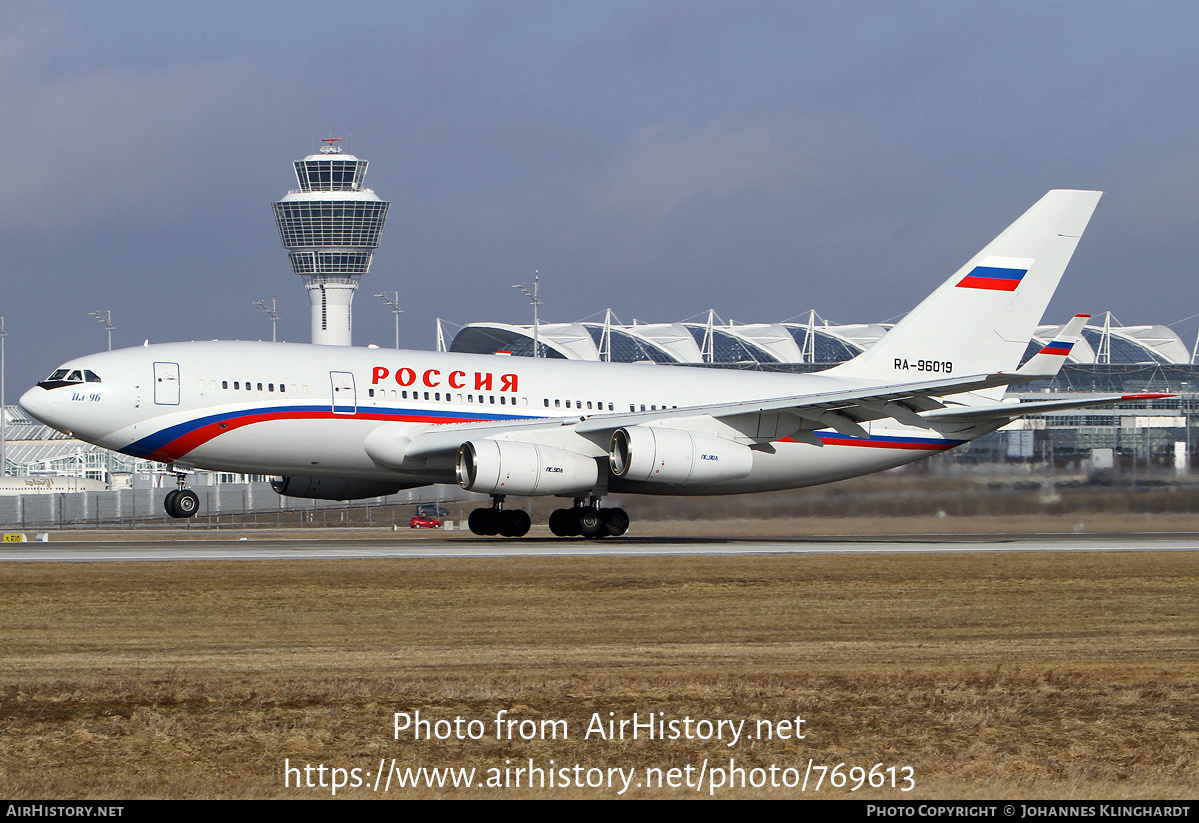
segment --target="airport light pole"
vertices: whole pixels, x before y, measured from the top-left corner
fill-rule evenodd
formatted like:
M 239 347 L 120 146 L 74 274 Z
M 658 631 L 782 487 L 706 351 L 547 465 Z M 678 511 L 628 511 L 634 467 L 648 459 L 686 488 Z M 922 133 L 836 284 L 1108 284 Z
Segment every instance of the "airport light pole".
M 90 313 L 97 321 L 104 325 L 107 333 L 107 343 L 108 351 L 112 351 L 112 343 L 111 334 L 114 327 L 112 323 L 110 310 L 101 311 L 97 310 Z M 113 486 L 112 476 L 114 467 L 113 462 L 113 452 L 110 450 L 106 450 L 106 481 L 110 490 Z
M 97 321 L 104 325 L 107 332 L 108 351 L 112 351 L 112 346 L 111 333 L 114 328 L 111 318 L 111 310 L 104 311 L 97 310 L 90 313 Z
M 276 310 L 276 297 L 272 297 L 269 309 L 264 300 L 258 300 L 253 303 L 271 318 L 272 325 L 272 342 L 277 342 L 276 326 L 279 316 Z
M 540 357 L 538 307 L 541 304 L 538 297 L 539 273 L 536 269 L 532 288 L 530 289 L 527 284 L 523 283 L 513 284 L 513 288 L 515 288 L 522 292 L 530 301 L 533 307 L 534 315 L 534 322 L 533 326 L 534 336 L 534 348 L 533 357 Z
M 394 292 L 394 298 L 382 292 L 375 293 L 375 296 L 383 300 L 389 307 L 395 317 L 395 348 L 399 350 L 399 315 L 403 310 L 399 307 L 398 296 L 398 292 Z

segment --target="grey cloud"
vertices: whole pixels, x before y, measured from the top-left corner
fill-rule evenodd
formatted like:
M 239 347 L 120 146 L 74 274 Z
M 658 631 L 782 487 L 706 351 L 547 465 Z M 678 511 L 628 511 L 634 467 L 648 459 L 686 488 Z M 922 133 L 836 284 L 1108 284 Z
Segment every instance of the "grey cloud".
M 53 72 L 48 64 L 78 30 L 75 25 L 54 15 L 34 14 L 16 22 L 0 45 L 0 54 L 17 43 L 21 58 L 0 60 L 0 105 L 11 128 L 12 150 L 25 156 L 23 162 L 9 164 L 0 194 L 0 233 L 44 236 L 78 229 L 119 214 L 136 214 L 142 221 L 159 222 L 178 214 L 202 179 L 215 173 L 204 152 L 217 142 L 223 112 L 238 105 L 246 72 L 238 63 L 173 66 L 162 70 L 119 68 L 85 72 Z

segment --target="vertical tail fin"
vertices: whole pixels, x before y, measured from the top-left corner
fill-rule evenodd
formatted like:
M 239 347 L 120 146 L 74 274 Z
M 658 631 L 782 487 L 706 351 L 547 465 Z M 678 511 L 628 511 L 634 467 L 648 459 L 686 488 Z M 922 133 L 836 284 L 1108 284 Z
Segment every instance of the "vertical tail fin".
M 927 372 L 964 375 L 1015 371 L 1102 194 L 1094 191 L 1052 190 L 1041 199 L 906 316 L 877 343 L 852 360 L 827 372 L 840 376 L 868 378 L 888 382 L 908 382 L 928 376 Z

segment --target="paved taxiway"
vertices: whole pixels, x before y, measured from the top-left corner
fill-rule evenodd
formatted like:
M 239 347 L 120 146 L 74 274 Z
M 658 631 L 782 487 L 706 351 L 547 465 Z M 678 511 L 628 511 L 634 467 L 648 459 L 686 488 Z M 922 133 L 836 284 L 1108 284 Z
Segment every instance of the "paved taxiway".
M 788 554 L 819 554 L 1120 551 L 1199 551 L 1199 535 L 1070 535 L 955 535 L 909 536 L 890 538 L 841 536 L 800 539 L 770 538 L 629 538 L 596 541 L 543 539 L 515 540 L 468 539 L 346 540 L 198 540 L 185 542 L 153 539 L 143 541 L 22 543 L 0 545 L 0 561 L 51 562 L 184 561 L 422 558 Z

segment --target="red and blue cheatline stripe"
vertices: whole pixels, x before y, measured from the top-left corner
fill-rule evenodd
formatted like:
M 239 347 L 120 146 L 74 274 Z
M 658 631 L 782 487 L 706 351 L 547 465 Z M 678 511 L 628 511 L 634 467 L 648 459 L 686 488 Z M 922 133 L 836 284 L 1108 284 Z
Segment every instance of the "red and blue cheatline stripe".
M 328 405 L 315 406 L 284 406 L 250 409 L 219 413 L 188 420 L 160 430 L 134 442 L 119 451 L 132 456 L 163 462 L 178 460 L 192 451 L 225 433 L 253 424 L 285 420 L 374 420 L 378 421 L 435 424 L 530 419 L 529 415 L 462 413 L 400 408 L 394 409 L 373 408 L 365 412 L 361 407 L 356 413 L 334 413 Z
M 1014 291 L 1027 273 L 1027 269 L 1008 268 L 989 266 L 976 266 L 957 284 L 957 288 L 966 288 L 1005 291 Z

